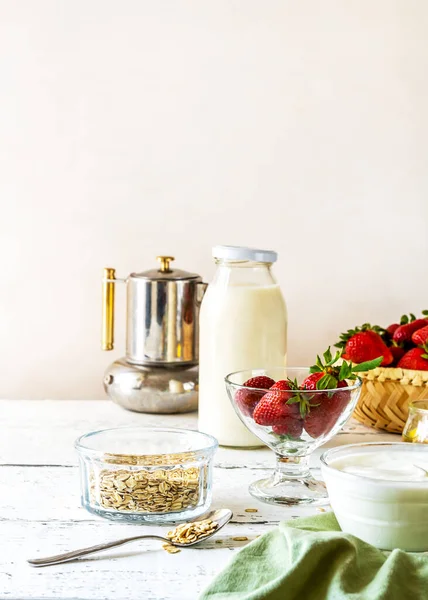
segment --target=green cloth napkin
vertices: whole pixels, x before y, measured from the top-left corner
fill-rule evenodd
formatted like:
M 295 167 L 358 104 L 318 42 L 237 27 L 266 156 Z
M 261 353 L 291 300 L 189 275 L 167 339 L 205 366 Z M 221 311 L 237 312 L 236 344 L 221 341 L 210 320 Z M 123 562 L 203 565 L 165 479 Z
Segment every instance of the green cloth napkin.
M 428 600 L 428 553 L 407 553 L 398 549 L 389 553 L 381 551 L 351 535 L 342 533 L 333 512 L 307 518 L 301 518 L 282 523 L 275 529 L 265 534 L 242 549 L 230 563 L 201 595 L 199 600 L 423 600 Z

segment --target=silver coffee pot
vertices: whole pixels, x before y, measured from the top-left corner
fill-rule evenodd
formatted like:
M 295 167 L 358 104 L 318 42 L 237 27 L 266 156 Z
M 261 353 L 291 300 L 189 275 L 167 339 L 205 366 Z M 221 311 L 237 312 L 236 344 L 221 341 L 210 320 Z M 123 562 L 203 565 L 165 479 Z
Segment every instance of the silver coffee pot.
M 116 278 L 114 269 L 105 267 L 103 281 L 102 326 L 102 350 L 114 349 L 114 313 L 115 283 L 120 282 L 126 283 L 127 308 L 126 345 L 126 356 L 115 361 L 109 366 L 104 375 L 104 388 L 111 399 L 125 408 L 139 412 L 162 413 L 188 412 L 197 409 L 198 393 L 199 313 L 202 299 L 207 286 L 199 275 L 178 269 L 172 269 L 170 264 L 175 258 L 170 256 L 158 256 L 159 268 L 137 273 L 132 273 L 125 279 Z

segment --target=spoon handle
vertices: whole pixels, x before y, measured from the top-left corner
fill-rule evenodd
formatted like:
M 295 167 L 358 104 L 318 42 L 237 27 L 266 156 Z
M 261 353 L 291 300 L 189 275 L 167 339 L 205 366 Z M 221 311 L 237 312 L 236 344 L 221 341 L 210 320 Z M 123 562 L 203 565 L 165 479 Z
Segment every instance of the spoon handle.
M 169 541 L 162 537 L 154 535 L 140 535 L 126 538 L 92 546 L 44 558 L 28 559 L 27 562 L 32 566 L 39 567 L 62 563 L 73 560 L 77 558 L 116 547 L 135 541 L 143 539 L 157 539 L 163 541 Z

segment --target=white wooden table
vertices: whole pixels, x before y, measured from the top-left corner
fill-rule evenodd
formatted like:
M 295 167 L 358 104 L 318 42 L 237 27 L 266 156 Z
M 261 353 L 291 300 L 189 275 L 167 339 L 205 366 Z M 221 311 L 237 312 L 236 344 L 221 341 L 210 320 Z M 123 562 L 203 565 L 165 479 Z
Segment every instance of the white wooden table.
M 25 558 L 54 554 L 79 547 L 162 528 L 111 522 L 91 515 L 81 508 L 77 462 L 73 444 L 78 436 L 91 430 L 131 424 L 176 426 L 196 429 L 196 414 L 163 416 L 130 413 L 107 401 L 6 401 L 0 401 L 1 434 L 0 439 L 0 599 L 134 600 L 193 600 L 245 542 L 232 541 L 235 536 L 247 536 L 249 540 L 275 526 L 279 521 L 316 512 L 316 509 L 269 506 L 254 500 L 248 493 L 248 484 L 264 475 L 274 464 L 273 454 L 268 449 L 240 450 L 220 448 L 215 458 L 213 508 L 228 507 L 235 513 L 233 519 L 218 536 L 224 543 L 215 544 L 216 537 L 196 547 L 171 555 L 166 553 L 156 541 L 141 542 L 71 563 L 38 569 L 27 566 Z M 345 430 L 327 445 L 332 446 L 362 441 L 391 439 L 391 435 L 374 432 L 352 421 Z M 258 513 L 246 513 L 244 508 L 258 508 Z M 320 449 L 314 457 L 313 467 L 317 466 Z

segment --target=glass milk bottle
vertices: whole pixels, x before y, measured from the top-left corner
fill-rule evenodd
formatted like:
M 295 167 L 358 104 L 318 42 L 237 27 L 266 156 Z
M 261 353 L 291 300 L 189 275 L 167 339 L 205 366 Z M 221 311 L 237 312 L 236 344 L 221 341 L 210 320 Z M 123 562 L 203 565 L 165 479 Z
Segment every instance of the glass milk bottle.
M 199 429 L 216 437 L 221 445 L 241 447 L 261 446 L 260 441 L 247 430 L 236 414 L 227 396 L 224 379 L 229 373 L 239 370 L 285 366 L 287 343 L 287 313 L 285 301 L 271 271 L 271 266 L 277 259 L 277 252 L 230 246 L 217 246 L 212 249 L 217 268 L 213 281 L 208 287 L 202 302 L 200 318 Z

